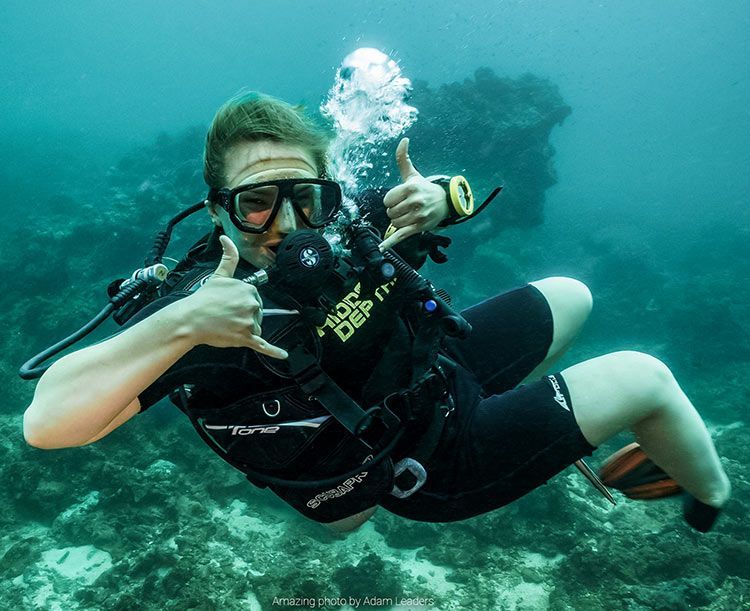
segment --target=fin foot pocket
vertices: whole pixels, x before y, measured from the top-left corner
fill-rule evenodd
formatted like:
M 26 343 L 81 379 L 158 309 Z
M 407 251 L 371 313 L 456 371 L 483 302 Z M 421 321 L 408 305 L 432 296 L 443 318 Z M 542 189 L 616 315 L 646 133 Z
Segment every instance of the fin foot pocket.
M 686 493 L 683 506 L 683 513 L 686 521 L 691 527 L 700 532 L 708 532 L 711 528 L 716 520 L 721 510 L 715 507 L 703 503 L 691 495 Z

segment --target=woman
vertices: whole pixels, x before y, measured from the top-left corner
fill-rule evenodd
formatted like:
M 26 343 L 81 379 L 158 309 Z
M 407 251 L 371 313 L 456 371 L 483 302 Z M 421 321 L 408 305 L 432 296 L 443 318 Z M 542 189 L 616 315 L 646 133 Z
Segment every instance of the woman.
M 322 228 L 332 217 L 337 186 L 324 179 L 326 139 L 295 107 L 266 96 L 245 93 L 230 100 L 218 111 L 207 136 L 203 174 L 211 192 L 205 203 L 215 231 L 182 262 L 171 292 L 142 310 L 119 335 L 61 358 L 44 374 L 23 420 L 26 442 L 42 449 L 87 445 L 101 438 L 177 388 L 179 403 L 205 441 L 257 484 L 268 486 L 303 514 L 338 530 L 351 530 L 366 520 L 380 504 L 396 514 L 419 520 L 444 521 L 463 519 L 500 507 L 536 487 L 623 429 L 633 431 L 646 455 L 687 492 L 686 518 L 696 529 L 707 530 L 730 495 L 730 486 L 705 426 L 666 366 L 654 357 L 636 352 L 614 352 L 545 376 L 575 338 L 591 310 L 591 294 L 581 282 L 566 278 L 547 278 L 480 303 L 462 313 L 475 329 L 467 340 L 444 340 L 440 359 L 417 381 L 408 371 L 415 368 L 398 283 L 385 282 L 369 295 L 357 284 L 316 330 L 322 351 L 319 374 L 344 399 L 366 408 L 397 395 L 430 404 L 418 419 L 399 416 L 406 432 L 391 444 L 386 460 L 372 460 L 382 446 L 364 443 L 342 427 L 315 391 L 300 399 L 299 388 L 282 391 L 273 365 L 290 357 L 283 342 L 264 339 L 263 326 L 275 322 L 268 312 L 283 313 L 283 297 L 238 279 L 258 269 L 273 267 L 283 238 L 305 227 Z M 431 231 L 455 216 L 444 187 L 419 175 L 408 157 L 408 139 L 395 152 L 403 183 L 363 205 L 368 219 L 382 231 L 393 226 L 380 250 L 395 248 L 416 267 L 424 261 Z M 427 391 L 427 379 L 442 383 L 434 397 Z M 319 486 L 297 487 L 291 480 L 318 480 Z M 202 266 L 204 283 L 191 274 Z M 394 464 L 406 471 L 395 479 Z

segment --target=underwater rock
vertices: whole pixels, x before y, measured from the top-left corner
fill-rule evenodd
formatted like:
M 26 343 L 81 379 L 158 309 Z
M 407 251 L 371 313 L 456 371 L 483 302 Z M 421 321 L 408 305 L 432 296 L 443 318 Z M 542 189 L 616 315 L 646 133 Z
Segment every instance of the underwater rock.
M 709 580 L 698 577 L 693 579 L 679 579 L 650 586 L 632 585 L 621 595 L 624 601 L 632 601 L 654 611 L 671 611 L 678 609 L 702 607 L 709 604 L 712 600 L 713 587 Z
M 342 596 L 363 599 L 370 597 L 403 597 L 405 592 L 404 588 L 405 580 L 401 570 L 396 563 L 382 559 L 377 555 L 373 553 L 362 558 L 356 566 L 342 566 L 333 572 L 333 582 L 338 586 Z
M 41 551 L 38 546 L 42 541 L 39 537 L 26 537 L 10 546 L 0 559 L 0 578 L 3 580 L 9 580 L 27 571 L 29 566 L 35 562 L 41 555 Z
M 746 541 L 734 540 L 734 541 L 724 538 L 719 553 L 719 561 L 722 569 L 727 575 L 731 575 L 750 580 L 750 544 Z
M 77 580 L 88 585 L 92 584 L 101 575 L 112 567 L 112 559 L 109 553 L 100 550 L 90 545 L 48 550 L 42 554 L 42 562 L 43 568 L 50 569 L 67 579 Z
M 67 478 L 70 462 L 63 460 L 55 461 L 50 454 L 32 450 L 27 447 L 22 447 L 21 452 L 13 461 L 3 467 L 5 487 L 2 493 L 8 497 L 8 505 L 18 517 L 50 524 L 58 514 L 78 499 L 77 492 L 71 478 Z M 16 431 L 17 438 L 21 438 L 21 431 Z M 34 453 L 33 460 L 29 457 Z
M 490 68 L 478 68 L 472 78 L 432 88 L 425 81 L 416 81 L 409 102 L 419 109 L 420 118 L 406 134 L 412 139 L 410 150 L 418 168 L 425 174 L 444 173 L 463 174 L 470 179 L 477 198 L 483 197 L 494 185 L 505 184 L 505 191 L 484 214 L 495 221 L 496 226 L 533 226 L 542 222 L 545 191 L 557 181 L 551 161 L 555 151 L 549 141 L 551 130 L 561 124 L 571 112 L 554 83 L 527 73 L 516 79 L 498 77 Z
M 440 537 L 440 531 L 439 527 L 433 524 L 423 522 L 407 521 L 396 517 L 389 519 L 382 519 L 375 522 L 374 525 L 375 529 L 382 534 L 386 542 L 392 547 L 396 549 L 412 549 L 424 546 L 430 546 L 439 543 Z
M 143 474 L 155 480 L 170 481 L 177 468 L 175 464 L 167 460 L 162 459 L 158 459 L 147 467 Z
M 72 542 L 79 542 L 78 540 L 81 535 L 86 536 L 87 531 L 91 530 L 93 524 L 96 520 L 91 517 L 96 515 L 95 513 L 96 507 L 98 506 L 101 494 L 97 491 L 90 491 L 83 499 L 67 508 L 56 517 L 52 526 L 52 531 L 57 537 Z

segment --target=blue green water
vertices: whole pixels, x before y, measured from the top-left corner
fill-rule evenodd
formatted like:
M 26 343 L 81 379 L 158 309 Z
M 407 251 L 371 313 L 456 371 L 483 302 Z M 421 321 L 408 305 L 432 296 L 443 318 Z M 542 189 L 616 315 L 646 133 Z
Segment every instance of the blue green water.
M 0 555 L 4 607 L 15 609 L 274 609 L 293 599 L 369 602 L 382 608 L 421 596 L 410 608 L 496 609 L 739 609 L 750 597 L 750 551 L 746 516 L 750 337 L 750 211 L 750 69 L 750 5 L 743 1 L 591 2 L 353 3 L 331 2 L 35 2 L 5 1 L 0 8 L 0 111 L 3 268 L 1 355 L 6 398 L 0 413 L 2 472 Z M 363 529 L 340 541 L 287 510 L 269 494 L 254 489 L 202 445 L 191 429 L 166 402 L 91 447 L 46 452 L 25 446 L 20 421 L 34 388 L 14 375 L 25 358 L 78 327 L 99 310 L 108 281 L 138 266 L 159 222 L 202 197 L 200 178 L 201 135 L 219 104 L 241 88 L 253 88 L 317 109 L 343 57 L 361 45 L 380 48 L 398 60 L 405 75 L 433 94 L 446 82 L 463 88 L 481 66 L 517 87 L 527 72 L 548 84 L 571 113 L 537 133 L 503 141 L 499 117 L 521 118 L 533 100 L 512 111 L 498 98 L 497 115 L 446 103 L 451 112 L 426 120 L 429 100 L 424 96 L 411 156 L 426 171 L 464 171 L 479 185 L 504 180 L 515 216 L 488 211 L 491 222 L 457 229 L 452 261 L 428 272 L 465 305 L 519 283 L 551 275 L 569 275 L 587 282 L 595 297 L 593 316 L 561 367 L 612 350 L 631 348 L 656 354 L 669 365 L 708 423 L 734 485 L 734 498 L 714 532 L 700 537 L 682 525 L 677 504 L 621 502 L 613 510 L 571 469 L 512 506 L 472 520 L 440 527 L 406 522 L 381 510 Z M 197 236 L 189 232 L 175 240 L 175 254 Z M 502 150 L 539 152 L 524 162 Z M 605 447 L 602 456 L 628 439 L 624 436 Z M 540 213 L 522 217 L 532 202 Z M 486 151 L 503 160 L 493 166 Z

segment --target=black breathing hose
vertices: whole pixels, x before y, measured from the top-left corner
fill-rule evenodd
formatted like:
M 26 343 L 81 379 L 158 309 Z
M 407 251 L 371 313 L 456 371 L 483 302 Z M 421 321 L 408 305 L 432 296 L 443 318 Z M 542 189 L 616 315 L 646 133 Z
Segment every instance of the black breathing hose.
M 439 295 L 430 282 L 423 277 L 399 256 L 395 252 L 388 250 L 383 253 L 383 257 L 392 264 L 395 269 L 397 277 L 408 282 L 409 288 L 418 294 L 423 303 L 424 313 L 439 319 L 443 332 L 448 336 L 464 339 L 471 333 L 472 327 L 460 314 L 456 313 L 448 303 Z
M 145 266 L 148 267 L 161 262 L 171 237 L 172 231 L 175 225 L 199 210 L 205 207 L 204 200 L 188 208 L 171 219 L 164 230 L 158 232 L 151 250 L 145 260 Z
M 39 365 L 74 344 L 90 333 L 106 320 L 114 310 L 118 308 L 134 295 L 141 291 L 150 282 L 145 279 L 138 279 L 129 283 L 117 293 L 95 317 L 74 333 L 38 354 L 23 364 L 19 370 L 19 376 L 25 380 L 40 378 L 51 365 L 41 366 Z

